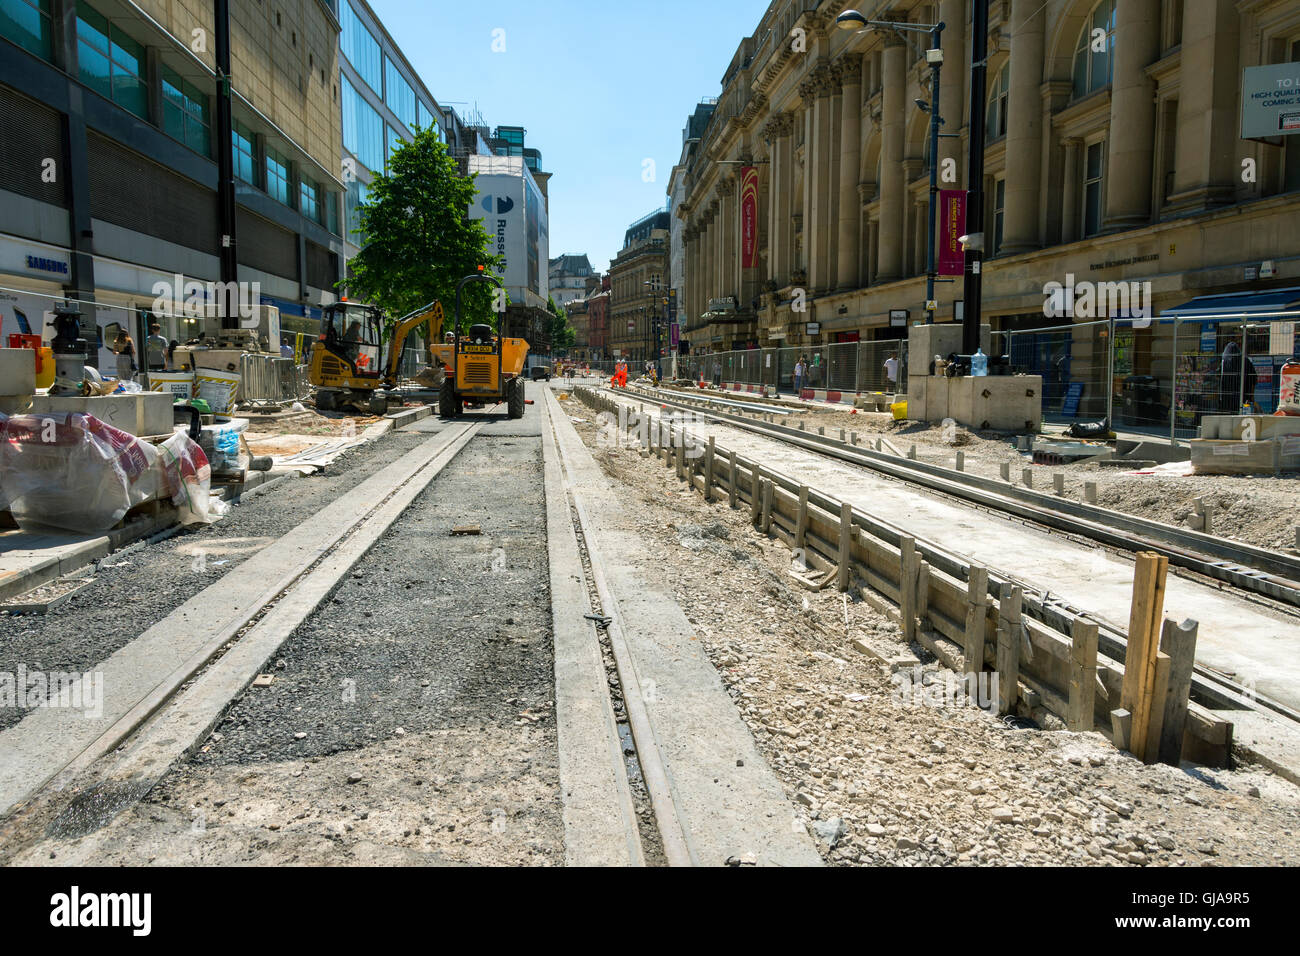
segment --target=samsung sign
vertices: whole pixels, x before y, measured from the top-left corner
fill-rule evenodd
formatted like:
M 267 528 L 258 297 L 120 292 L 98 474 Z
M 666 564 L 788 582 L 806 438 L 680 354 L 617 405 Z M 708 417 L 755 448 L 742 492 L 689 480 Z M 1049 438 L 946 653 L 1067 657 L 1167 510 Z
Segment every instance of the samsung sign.
M 1300 63 L 1287 63 L 1249 68 L 1243 71 L 1242 92 L 1242 139 L 1263 139 L 1300 133 Z
M 31 269 L 66 275 L 70 272 L 67 262 L 38 256 L 29 255 L 25 257 L 26 266 Z

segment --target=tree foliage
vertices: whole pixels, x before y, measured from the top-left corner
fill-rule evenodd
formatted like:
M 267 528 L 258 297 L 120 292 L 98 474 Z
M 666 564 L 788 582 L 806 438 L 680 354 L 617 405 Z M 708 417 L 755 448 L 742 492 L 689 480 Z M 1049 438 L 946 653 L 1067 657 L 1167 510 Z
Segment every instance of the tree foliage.
M 550 333 L 552 352 L 558 352 L 572 347 L 576 341 L 576 331 L 570 323 L 564 309 L 557 305 L 553 297 L 548 297 L 548 310 L 551 314 Z
M 359 206 L 359 230 L 367 243 L 349 263 L 351 276 L 343 282 L 353 300 L 371 302 L 385 311 L 388 324 L 436 299 L 442 302 L 450 326 L 455 305 L 455 289 L 460 279 L 476 272 L 481 264 L 491 274 L 502 269 L 501 257 L 489 254 L 490 237 L 481 220 L 470 219 L 467 213 L 476 196 L 475 176 L 463 177 L 433 128 L 417 131 L 412 141 L 402 144 L 390 157 L 388 171 L 372 180 L 367 201 Z M 492 290 L 486 283 L 467 284 L 463 297 L 464 324 L 486 320 L 491 308 Z

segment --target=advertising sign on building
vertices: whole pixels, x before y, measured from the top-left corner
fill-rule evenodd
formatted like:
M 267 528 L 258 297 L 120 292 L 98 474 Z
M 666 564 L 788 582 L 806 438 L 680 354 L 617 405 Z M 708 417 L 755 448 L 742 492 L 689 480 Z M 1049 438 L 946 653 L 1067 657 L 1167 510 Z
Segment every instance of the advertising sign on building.
M 757 167 L 747 166 L 742 168 L 741 191 L 742 268 L 747 269 L 755 268 L 757 264 L 758 224 L 758 194 L 759 180 Z
M 940 190 L 940 234 L 938 240 L 938 253 L 937 274 L 941 276 L 959 276 L 964 274 L 965 258 L 963 249 L 959 240 L 965 233 L 967 192 L 961 190 Z
M 1262 139 L 1300 133 L 1300 63 L 1286 63 L 1247 68 L 1243 71 L 1242 92 L 1242 139 Z
M 478 191 L 469 210 L 469 218 L 483 221 L 490 238 L 490 251 L 504 258 L 503 283 L 515 301 L 524 304 L 524 290 L 529 290 L 545 302 L 548 296 L 549 274 L 549 244 L 547 214 L 541 194 L 520 160 L 520 174 L 479 171 L 475 183 Z

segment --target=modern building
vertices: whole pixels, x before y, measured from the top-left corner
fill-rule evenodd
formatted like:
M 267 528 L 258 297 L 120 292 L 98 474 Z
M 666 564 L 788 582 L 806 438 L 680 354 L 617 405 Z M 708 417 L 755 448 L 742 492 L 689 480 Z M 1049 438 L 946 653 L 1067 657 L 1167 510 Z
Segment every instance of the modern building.
M 665 311 L 662 301 L 668 287 L 670 215 L 666 207 L 644 216 L 627 229 L 623 247 L 610 264 L 611 291 L 609 318 L 608 346 L 612 357 L 633 360 L 639 363 L 655 357 L 656 339 L 661 353 L 668 348 L 668 331 L 663 322 Z
M 339 78 L 343 152 L 342 176 L 347 185 L 344 219 L 347 256 L 351 258 L 366 243 L 359 229 L 358 206 L 367 200 L 369 185 L 376 175 L 386 171 L 390 155 L 418 129 L 436 128 L 440 139 L 447 143 L 448 114 L 438 104 L 366 0 L 338 0 L 341 26 L 340 38 Z
M 570 303 L 587 295 L 589 283 L 594 274 L 587 255 L 570 255 L 566 254 L 549 260 L 549 291 L 551 296 L 560 307 L 567 308 Z
M 216 28 L 211 4 L 186 5 L 154 0 L 4 0 L 0 10 L 0 319 L 5 334 L 16 330 L 16 308 L 34 328 L 63 295 L 99 305 L 82 308 L 89 339 L 117 324 L 138 332 L 134 310 L 152 307 L 161 284 L 220 282 L 215 67 Z M 232 155 L 237 183 L 235 244 L 240 282 L 259 283 L 262 300 L 278 306 L 289 328 L 295 315 L 317 315 L 341 274 L 342 252 L 338 32 L 337 5 L 319 0 L 232 0 L 230 19 L 234 129 Z M 165 335 L 186 337 L 185 323 L 168 321 Z M 106 348 L 98 356 L 101 366 L 112 364 Z
M 986 129 L 983 318 L 997 329 L 1034 328 L 1062 322 L 1045 315 L 1044 284 L 1074 277 L 1095 282 L 1135 282 L 1150 290 L 1154 314 L 1202 295 L 1296 286 L 1300 273 L 1300 134 L 1244 140 L 1241 113 L 1247 68 L 1300 62 L 1300 4 L 1289 0 L 996 0 L 990 4 Z M 687 336 L 694 347 L 731 348 L 738 343 L 807 345 L 897 337 L 924 315 L 928 200 L 929 118 L 917 101 L 928 103 L 927 33 L 881 29 L 853 32 L 835 29 L 843 1 L 775 0 L 724 71 L 722 95 L 685 173 L 685 197 L 674 210 L 685 226 Z M 965 189 L 969 141 L 970 1 L 860 3 L 867 18 L 946 24 L 940 106 L 946 137 L 937 146 L 946 189 Z M 1170 350 L 1161 341 L 1171 330 L 1160 324 L 1136 329 L 1126 347 L 1132 374 L 1150 375 L 1168 395 Z M 758 257 L 744 269 L 740 253 L 741 170 L 749 164 L 758 170 Z M 938 288 L 937 321 L 952 320 L 961 309 L 961 279 Z

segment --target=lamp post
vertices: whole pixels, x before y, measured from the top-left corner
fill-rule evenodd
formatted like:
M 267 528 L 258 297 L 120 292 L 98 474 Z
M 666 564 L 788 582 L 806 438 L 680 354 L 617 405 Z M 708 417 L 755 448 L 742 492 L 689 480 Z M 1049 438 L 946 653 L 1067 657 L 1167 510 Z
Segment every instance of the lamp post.
M 850 9 L 839 15 L 835 23 L 840 29 L 859 33 L 878 28 L 891 30 L 927 33 L 930 38 L 930 46 L 925 55 L 931 71 L 931 97 L 929 105 L 919 98 L 915 102 L 920 109 L 930 115 L 929 209 L 928 214 L 926 291 L 925 311 L 927 324 L 933 324 L 936 304 L 935 296 L 936 270 L 935 254 L 938 187 L 938 141 L 941 136 L 954 136 L 958 134 L 941 134 L 940 127 L 945 121 L 939 116 L 939 101 L 941 70 L 944 59 L 941 43 L 941 36 L 946 23 L 920 24 L 871 20 L 856 10 Z

